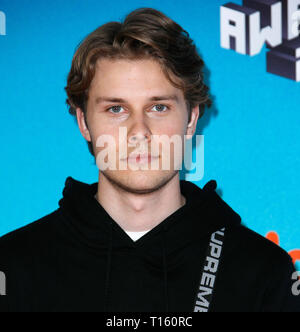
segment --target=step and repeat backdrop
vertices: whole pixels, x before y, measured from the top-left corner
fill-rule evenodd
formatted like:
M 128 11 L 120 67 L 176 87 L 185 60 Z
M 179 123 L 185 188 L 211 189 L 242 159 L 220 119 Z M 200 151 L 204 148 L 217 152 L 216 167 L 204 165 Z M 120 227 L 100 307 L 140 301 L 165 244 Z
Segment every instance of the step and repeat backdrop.
M 289 252 L 300 271 L 300 142 L 299 138 L 300 124 L 300 0 L 234 0 L 230 2 L 223 0 L 200 1 L 196 0 L 146 0 L 115 1 L 97 0 L 0 0 L 0 99 L 1 141 L 0 188 L 1 209 L 0 236 L 38 219 L 56 209 L 67 177 L 71 176 L 80 181 L 91 183 L 98 181 L 98 171 L 74 120 L 68 113 L 64 89 L 74 50 L 84 37 L 99 26 L 109 21 L 121 21 L 132 10 L 142 7 L 150 7 L 160 10 L 180 24 L 194 40 L 205 63 L 205 79 L 211 90 L 213 105 L 199 122 L 196 135 L 204 135 L 205 140 L 203 177 L 193 182 L 202 187 L 211 179 L 217 180 L 219 194 L 242 217 L 244 225 L 275 242 Z M 181 177 L 190 180 L 186 173 L 182 172 Z

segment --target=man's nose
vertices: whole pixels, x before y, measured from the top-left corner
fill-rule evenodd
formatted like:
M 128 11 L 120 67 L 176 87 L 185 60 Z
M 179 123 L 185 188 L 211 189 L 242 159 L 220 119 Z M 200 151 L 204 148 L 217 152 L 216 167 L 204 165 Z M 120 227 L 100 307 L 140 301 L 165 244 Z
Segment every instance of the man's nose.
M 128 135 L 128 143 L 131 144 L 135 145 L 138 143 L 145 143 L 150 141 L 151 135 L 151 131 L 143 116 L 144 115 L 140 115 L 135 117 L 132 124 L 129 128 Z

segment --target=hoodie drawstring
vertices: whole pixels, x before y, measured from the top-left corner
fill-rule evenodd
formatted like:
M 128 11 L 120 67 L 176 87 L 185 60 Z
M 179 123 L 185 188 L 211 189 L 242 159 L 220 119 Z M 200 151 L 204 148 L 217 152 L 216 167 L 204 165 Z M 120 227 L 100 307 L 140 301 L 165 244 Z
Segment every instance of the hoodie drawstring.
M 108 304 L 109 298 L 109 290 L 110 282 L 111 270 L 112 252 L 112 246 L 113 234 L 112 223 L 110 220 L 110 232 L 108 249 L 107 256 L 107 272 L 106 276 L 105 295 L 105 312 L 108 312 L 109 302 Z
M 169 308 L 168 289 L 168 280 L 167 265 L 166 244 L 166 240 L 167 228 L 165 225 L 163 228 L 162 241 L 163 263 L 164 281 L 164 290 L 165 300 L 166 312 L 169 312 Z

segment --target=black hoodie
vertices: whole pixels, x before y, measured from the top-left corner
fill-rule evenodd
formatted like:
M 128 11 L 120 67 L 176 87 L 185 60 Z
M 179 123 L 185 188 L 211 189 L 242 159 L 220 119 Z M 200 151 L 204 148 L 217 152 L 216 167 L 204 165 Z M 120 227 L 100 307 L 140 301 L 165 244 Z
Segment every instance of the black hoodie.
M 217 182 L 211 181 L 202 189 L 190 182 L 180 181 L 182 195 L 186 196 L 186 204 L 164 220 L 135 243 L 109 215 L 94 197 L 97 191 L 97 183 L 89 185 L 75 180 L 70 177 L 66 180 L 63 196 L 56 211 L 26 226 L 8 234 L 0 239 L 0 271 L 4 272 L 6 279 L 6 296 L 0 296 L 0 311 L 25 312 L 63 312 L 103 311 L 108 312 L 143 312 L 244 311 L 300 311 L 300 296 L 293 295 L 292 289 L 297 288 L 292 278 L 295 269 L 288 254 L 270 241 L 241 225 L 241 218 L 215 192 Z M 117 210 L 119 202 L 115 202 Z

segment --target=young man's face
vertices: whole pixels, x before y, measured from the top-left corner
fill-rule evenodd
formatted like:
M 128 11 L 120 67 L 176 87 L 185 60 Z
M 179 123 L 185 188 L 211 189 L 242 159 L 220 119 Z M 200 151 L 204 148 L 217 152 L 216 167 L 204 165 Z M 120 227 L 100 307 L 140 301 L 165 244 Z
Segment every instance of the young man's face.
M 109 181 L 130 192 L 137 193 L 147 193 L 155 191 L 171 180 L 178 172 L 178 164 L 182 164 L 184 135 L 194 135 L 199 114 L 198 106 L 192 110 L 191 119 L 188 124 L 188 111 L 183 92 L 172 85 L 164 74 L 159 64 L 155 61 L 150 59 L 138 60 L 117 60 L 101 59 L 97 64 L 95 76 L 90 87 L 87 107 L 86 124 L 82 111 L 77 108 L 77 119 L 82 134 L 87 140 L 92 142 L 98 167 L 104 151 L 108 153 L 116 153 L 116 171 L 110 166 L 100 170 Z M 181 137 L 182 145 L 182 157 L 180 161 L 174 157 L 174 144 L 169 145 L 169 152 L 166 144 L 154 145 L 162 135 L 170 139 L 174 136 Z M 116 152 L 113 145 L 96 146 L 100 142 L 99 138 L 108 135 L 115 141 Z M 150 154 L 153 158 L 152 162 L 133 158 L 123 159 L 125 152 L 129 158 L 135 154 Z M 162 157 L 170 159 L 170 167 L 163 166 Z M 127 131 L 127 137 L 120 134 L 119 130 L 120 126 Z M 109 166 L 110 160 L 106 157 L 105 161 Z M 151 149 L 151 144 L 157 148 Z M 158 169 L 152 166 L 159 165 Z

